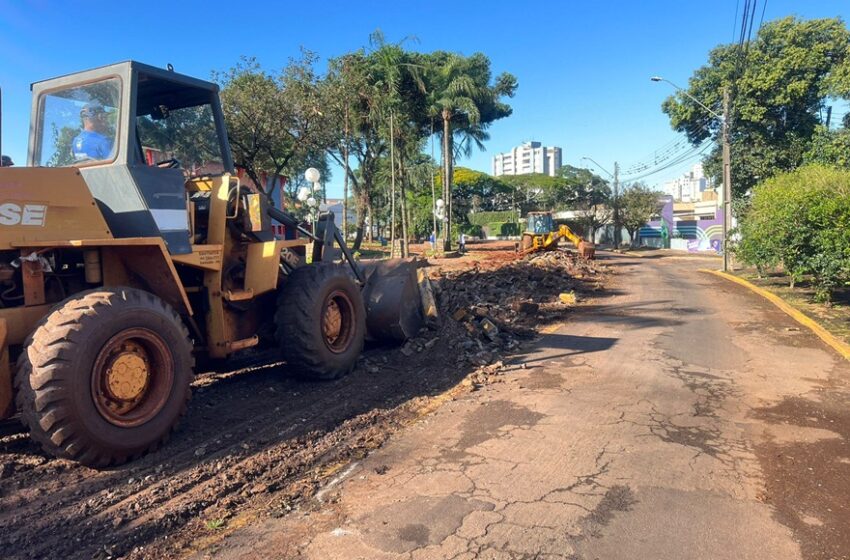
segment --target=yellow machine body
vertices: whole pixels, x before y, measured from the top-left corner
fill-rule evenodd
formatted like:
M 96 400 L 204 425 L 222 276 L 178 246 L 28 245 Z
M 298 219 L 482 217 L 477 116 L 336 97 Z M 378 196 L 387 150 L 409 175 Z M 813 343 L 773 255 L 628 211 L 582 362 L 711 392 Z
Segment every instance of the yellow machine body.
M 258 325 L 274 306 L 251 305 L 252 301 L 274 292 L 278 285 L 281 249 L 307 245 L 308 239 L 260 241 L 237 239 L 228 224 L 250 210 L 241 202 L 244 198 L 231 196 L 239 181 L 228 174 L 191 180 L 186 183 L 187 192 L 207 191 L 211 192 L 205 239 L 199 243 L 192 243 L 190 254 L 171 255 L 161 237 L 114 238 L 84 180 L 76 168 L 1 168 L 0 178 L 0 251 L 14 252 L 16 256 L 12 266 L 0 265 L 0 280 L 6 281 L 4 289 L 20 288 L 20 305 L 0 308 L 0 419 L 14 412 L 11 359 L 40 322 L 55 305 L 71 294 L 59 289 L 59 283 L 49 281 L 53 274 L 79 275 L 82 288 L 127 286 L 143 289 L 156 294 L 168 303 L 193 326 L 196 348 L 213 358 L 223 358 L 236 351 L 256 345 Z M 73 263 L 60 270 L 53 269 L 57 262 Z M 229 277 L 226 272 L 238 265 L 239 273 Z
M 561 224 L 556 228 L 553 221 L 551 212 L 534 212 L 529 214 L 528 219 L 529 227 L 522 235 L 520 250 L 522 254 L 529 254 L 537 252 L 556 249 L 560 241 L 565 239 L 573 243 L 581 257 L 587 259 L 595 259 L 595 248 L 594 244 L 575 233 L 565 224 Z

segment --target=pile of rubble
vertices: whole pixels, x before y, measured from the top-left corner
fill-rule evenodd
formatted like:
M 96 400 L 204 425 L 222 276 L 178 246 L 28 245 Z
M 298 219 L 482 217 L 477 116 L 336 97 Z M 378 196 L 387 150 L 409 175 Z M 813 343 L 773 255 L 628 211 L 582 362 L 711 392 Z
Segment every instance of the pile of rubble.
M 523 339 L 533 339 L 540 325 L 559 321 L 577 303 L 591 294 L 602 289 L 602 269 L 594 264 L 578 259 L 572 254 L 565 251 L 549 251 L 509 262 L 495 268 L 475 266 L 468 270 L 438 271 L 431 276 L 443 322 L 439 328 L 430 330 L 405 344 L 400 351 L 409 357 L 434 346 L 440 338 L 447 341 L 459 365 L 467 363 L 479 368 L 470 378 L 472 383 L 490 382 L 503 368 L 502 356 L 517 350 Z

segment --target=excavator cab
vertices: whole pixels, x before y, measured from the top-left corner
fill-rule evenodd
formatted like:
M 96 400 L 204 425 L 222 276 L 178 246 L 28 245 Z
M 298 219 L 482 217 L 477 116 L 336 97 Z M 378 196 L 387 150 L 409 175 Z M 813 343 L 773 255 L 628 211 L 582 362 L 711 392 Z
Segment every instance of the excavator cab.
M 542 235 L 547 234 L 555 230 L 553 218 L 551 212 L 530 212 L 527 217 L 527 231 L 536 235 Z

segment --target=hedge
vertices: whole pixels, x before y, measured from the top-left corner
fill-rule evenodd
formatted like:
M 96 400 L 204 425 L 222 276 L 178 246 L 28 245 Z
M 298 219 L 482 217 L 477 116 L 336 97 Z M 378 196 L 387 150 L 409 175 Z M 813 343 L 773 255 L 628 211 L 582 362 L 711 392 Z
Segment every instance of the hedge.
M 487 224 L 484 228 L 486 231 L 488 237 L 505 236 L 516 236 L 520 234 L 520 225 L 514 222 L 493 222 Z
M 467 216 L 468 222 L 475 225 L 486 226 L 493 223 L 502 222 L 514 222 L 518 219 L 515 211 L 492 211 L 490 212 L 478 212 L 474 213 L 470 212 Z
M 850 280 L 850 171 L 809 164 L 794 171 L 777 175 L 754 188 L 750 203 L 743 212 L 738 229 L 740 239 L 733 248 L 737 258 L 761 271 L 780 265 L 790 278 L 791 287 L 806 275 L 811 276 L 818 301 L 829 301 L 835 288 Z

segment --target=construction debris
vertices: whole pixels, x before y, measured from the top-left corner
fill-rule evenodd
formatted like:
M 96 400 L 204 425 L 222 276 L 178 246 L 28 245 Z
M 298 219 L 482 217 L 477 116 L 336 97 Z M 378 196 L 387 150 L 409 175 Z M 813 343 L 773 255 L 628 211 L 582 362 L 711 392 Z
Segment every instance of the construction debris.
M 421 333 L 419 337 L 408 342 L 401 350 L 405 355 L 412 355 L 417 348 L 431 348 L 440 337 L 450 342 L 449 346 L 456 352 L 458 364 L 467 363 L 477 367 L 467 382 L 474 387 L 488 379 L 493 380 L 504 368 L 503 356 L 519 347 L 522 341 L 535 337 L 539 326 L 562 320 L 580 300 L 580 294 L 589 294 L 596 291 L 604 272 L 604 267 L 578 258 L 571 252 L 558 250 L 535 254 L 487 268 L 477 265 L 470 269 L 432 272 L 431 278 L 439 308 L 445 319 L 439 328 Z

